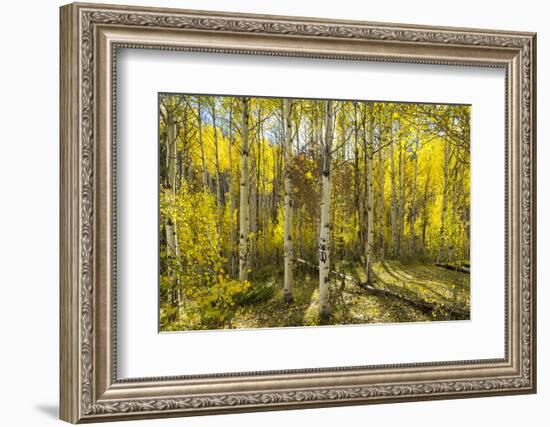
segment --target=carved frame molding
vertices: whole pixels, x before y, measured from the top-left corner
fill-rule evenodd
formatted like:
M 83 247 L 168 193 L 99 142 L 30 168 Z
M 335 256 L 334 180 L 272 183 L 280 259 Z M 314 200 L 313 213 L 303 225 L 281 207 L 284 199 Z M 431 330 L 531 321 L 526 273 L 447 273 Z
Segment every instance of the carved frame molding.
M 74 422 L 200 414 L 461 397 L 536 392 L 535 290 L 536 207 L 535 162 L 535 34 L 315 19 L 86 4 L 71 4 L 61 8 L 61 257 L 61 419 Z M 507 73 L 507 177 L 507 255 L 506 356 L 503 360 L 466 361 L 372 367 L 350 367 L 173 378 L 156 378 L 119 381 L 116 377 L 116 290 L 116 257 L 112 256 L 116 244 L 114 199 L 116 192 L 113 176 L 116 165 L 113 149 L 116 120 L 116 49 L 122 47 L 309 57 L 320 58 L 503 67 Z

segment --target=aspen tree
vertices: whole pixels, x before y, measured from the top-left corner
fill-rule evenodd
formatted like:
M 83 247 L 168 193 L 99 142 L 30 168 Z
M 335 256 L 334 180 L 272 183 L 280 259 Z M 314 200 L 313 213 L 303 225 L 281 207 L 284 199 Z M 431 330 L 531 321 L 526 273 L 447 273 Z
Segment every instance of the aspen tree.
M 398 151 L 398 180 L 397 225 L 397 257 L 400 258 L 402 254 L 402 250 L 404 222 L 404 206 L 405 202 L 404 185 L 405 157 L 404 159 L 404 144 L 399 140 Z
M 201 101 L 200 97 L 197 97 L 197 120 L 198 126 L 199 142 L 201 154 L 202 168 L 202 181 L 204 189 L 208 188 L 208 178 L 206 165 L 204 145 L 203 137 L 202 120 L 202 108 Z
M 215 160 L 216 182 L 216 199 L 217 203 L 218 225 L 218 235 L 222 236 L 221 235 L 221 228 L 223 216 L 222 215 L 222 196 L 220 178 L 220 171 L 219 150 L 218 137 L 216 109 L 216 98 L 212 96 L 211 101 L 211 109 L 213 129 L 213 137 L 215 149 Z
M 294 252 L 292 236 L 292 214 L 293 206 L 291 182 L 292 143 L 292 105 L 290 99 L 283 99 L 283 114 L 284 118 L 283 122 L 285 127 L 284 132 L 284 205 L 285 209 L 284 220 L 284 291 L 283 295 L 286 302 L 291 303 L 293 300 L 293 264 Z
M 235 204 L 233 174 L 233 167 L 232 152 L 234 135 L 233 134 L 233 100 L 230 98 L 229 113 L 229 148 L 228 152 L 229 170 L 229 188 L 230 220 L 230 267 L 232 276 L 235 276 L 235 228 L 233 218 L 234 218 Z
M 322 146 L 323 164 L 322 168 L 321 201 L 321 217 L 319 247 L 319 273 L 320 295 L 320 315 L 321 319 L 327 319 L 330 314 L 329 291 L 330 257 L 330 228 L 331 230 L 330 215 L 331 173 L 331 162 L 333 131 L 333 108 L 332 101 L 324 101 L 325 118 L 324 123 L 325 127 L 324 138 Z
M 383 140 L 382 136 L 386 134 L 382 130 L 382 119 L 379 109 L 378 126 L 377 150 L 378 158 L 378 195 L 377 204 L 378 208 L 377 212 L 378 216 L 377 220 L 379 232 L 379 238 L 378 247 L 380 259 L 383 259 L 385 254 L 385 246 L 384 231 L 386 227 L 384 197 L 384 186 L 385 180 L 384 159 L 382 141 Z
M 398 256 L 398 250 L 397 246 L 398 234 L 397 202 L 396 181 L 395 154 L 394 146 L 396 141 L 395 135 L 397 128 L 397 123 L 393 119 L 393 115 L 391 115 L 391 124 L 390 137 L 391 139 L 389 144 L 390 152 L 390 182 L 391 186 L 390 201 L 391 204 L 390 209 L 390 217 L 391 239 L 392 256 L 394 257 Z
M 413 176 L 413 180 L 411 192 L 411 202 L 409 220 L 409 246 L 408 251 L 410 256 L 413 254 L 416 248 L 415 247 L 416 240 L 415 233 L 415 225 L 417 213 L 416 198 L 417 188 L 418 166 L 419 139 L 417 135 L 413 140 L 413 150 L 412 152 L 414 169 Z
M 176 192 L 177 144 L 177 134 L 174 113 L 173 111 L 167 111 L 166 130 L 166 140 L 167 180 L 166 191 L 171 197 L 176 198 Z M 165 223 L 167 254 L 169 258 L 177 261 L 180 256 L 177 233 L 177 225 L 176 220 L 168 216 Z M 177 317 L 180 318 L 180 305 L 181 297 L 180 290 L 176 289 L 173 293 L 172 297 L 177 307 Z M 174 285 L 178 285 L 177 275 L 175 275 L 173 281 Z
M 367 145 L 366 143 L 366 186 L 367 234 L 365 245 L 365 272 L 367 284 L 372 284 L 373 280 L 373 260 L 374 222 L 373 218 L 374 214 L 374 188 L 373 184 L 374 178 L 373 170 L 374 128 L 373 107 L 370 103 L 369 110 L 369 140 Z
M 450 145 L 446 139 L 444 142 L 444 153 L 443 176 L 442 204 L 441 213 L 439 236 L 439 246 L 438 251 L 437 262 L 443 262 L 443 254 L 445 253 L 447 244 L 446 243 L 446 229 L 445 222 L 447 210 L 447 203 L 448 181 L 449 165 L 450 149 Z
M 362 213 L 360 197 L 361 197 L 360 172 L 359 167 L 359 135 L 358 112 L 358 107 L 357 102 L 354 102 L 354 113 L 353 117 L 354 125 L 354 198 L 355 218 L 357 229 L 358 252 L 360 252 L 363 240 L 362 231 Z
M 249 261 L 250 250 L 249 245 L 250 219 L 249 198 L 249 105 L 249 99 L 244 96 L 241 100 L 242 119 L 241 117 L 241 166 L 240 189 L 240 203 L 239 207 L 240 219 L 239 246 L 240 255 L 239 258 L 239 280 L 244 281 L 248 279 Z

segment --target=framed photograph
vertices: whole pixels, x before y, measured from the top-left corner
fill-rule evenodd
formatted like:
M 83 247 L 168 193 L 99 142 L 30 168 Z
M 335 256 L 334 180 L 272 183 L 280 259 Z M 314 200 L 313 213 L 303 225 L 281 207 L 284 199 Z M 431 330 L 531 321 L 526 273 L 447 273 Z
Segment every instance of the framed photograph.
M 60 118 L 61 151 L 60 418 L 72 423 L 145 418 L 530 393 L 536 392 L 536 214 L 535 151 L 536 36 L 530 33 L 88 4 L 70 4 L 61 8 L 61 51 Z

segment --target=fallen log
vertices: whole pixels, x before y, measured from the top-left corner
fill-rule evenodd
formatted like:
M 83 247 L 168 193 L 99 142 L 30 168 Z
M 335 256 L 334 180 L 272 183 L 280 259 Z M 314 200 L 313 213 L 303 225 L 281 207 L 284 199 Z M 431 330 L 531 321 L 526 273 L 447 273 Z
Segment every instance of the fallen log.
M 436 262 L 435 265 L 449 270 L 456 271 L 468 274 L 470 274 L 470 268 L 465 266 L 459 266 L 446 263 L 442 263 Z
M 442 313 L 449 317 L 456 315 L 462 318 L 468 317 L 470 312 L 461 308 L 449 306 L 445 304 L 436 304 L 420 299 L 412 298 L 401 294 L 397 292 L 383 289 L 375 287 L 362 282 L 356 282 L 360 288 L 375 295 L 379 295 L 399 299 L 425 312 L 432 313 Z
M 425 312 L 432 313 L 446 313 L 450 318 L 453 315 L 457 315 L 462 318 L 469 317 L 469 311 L 463 309 L 458 307 L 450 307 L 444 304 L 436 304 L 420 299 L 412 298 L 393 291 L 379 288 L 360 281 L 353 277 L 344 273 L 332 270 L 330 270 L 330 274 L 339 278 L 344 281 L 348 281 L 352 283 L 368 293 L 375 295 L 388 297 L 401 300 Z M 309 262 L 300 258 L 296 258 L 296 262 L 318 271 L 318 265 Z M 343 286 L 340 288 L 343 290 Z

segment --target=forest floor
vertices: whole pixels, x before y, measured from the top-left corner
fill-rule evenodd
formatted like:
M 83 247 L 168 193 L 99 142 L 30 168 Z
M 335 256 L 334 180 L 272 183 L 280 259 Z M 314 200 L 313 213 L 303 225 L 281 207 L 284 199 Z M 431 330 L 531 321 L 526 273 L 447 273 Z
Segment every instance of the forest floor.
M 284 302 L 282 296 L 282 287 L 283 275 L 281 270 L 270 268 L 259 269 L 250 279 L 252 286 L 239 303 L 240 311 L 232 320 L 231 328 L 254 328 L 296 326 L 380 323 L 389 323 L 461 319 L 469 319 L 470 305 L 470 275 L 464 272 L 449 270 L 430 263 L 387 261 L 374 263 L 375 288 L 386 292 L 370 292 L 356 281 L 363 282 L 365 278 L 360 264 L 341 264 L 334 267 L 336 271 L 341 272 L 356 279 L 343 281 L 332 276 L 329 289 L 331 309 L 331 315 L 328 321 L 321 322 L 318 315 L 319 305 L 318 274 L 314 268 L 295 268 L 294 302 L 290 305 Z

